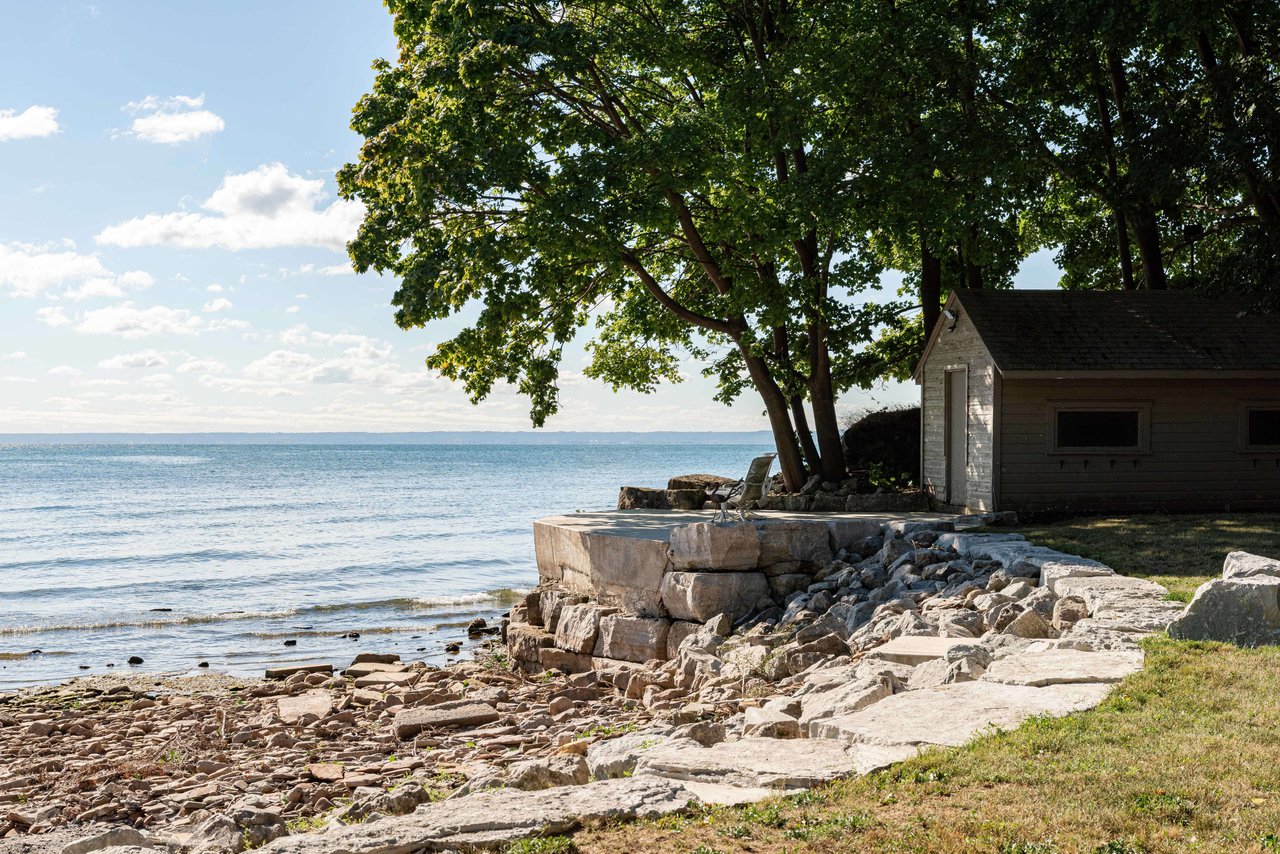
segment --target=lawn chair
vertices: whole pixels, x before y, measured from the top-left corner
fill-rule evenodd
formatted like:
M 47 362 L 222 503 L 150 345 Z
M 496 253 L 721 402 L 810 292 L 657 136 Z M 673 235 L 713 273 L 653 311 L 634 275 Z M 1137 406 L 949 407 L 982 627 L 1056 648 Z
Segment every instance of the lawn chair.
M 717 510 L 713 522 L 728 522 L 732 521 L 728 513 L 729 508 L 736 509 L 738 522 L 756 518 L 750 511 L 766 493 L 769 481 L 769 472 L 777 453 L 768 453 L 752 459 L 745 479 L 711 490 L 707 490 L 708 500 L 716 504 Z

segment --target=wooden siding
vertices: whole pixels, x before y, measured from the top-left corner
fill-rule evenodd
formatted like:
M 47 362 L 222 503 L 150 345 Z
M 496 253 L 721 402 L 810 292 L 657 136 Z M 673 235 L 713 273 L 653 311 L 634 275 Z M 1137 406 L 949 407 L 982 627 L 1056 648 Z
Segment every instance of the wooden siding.
M 1274 381 L 1165 379 L 1047 380 L 1004 377 L 1001 394 L 999 510 L 1109 510 L 1280 509 L 1280 453 L 1241 452 L 1241 401 L 1280 401 L 1280 384 Z M 1052 453 L 1052 416 L 1057 405 L 1094 402 L 1150 404 L 1149 453 Z
M 994 510 L 994 470 L 993 455 L 995 431 L 994 402 L 996 381 L 992 359 L 966 315 L 957 307 L 961 314 L 952 331 L 950 320 L 941 319 L 943 326 L 921 369 L 922 401 L 922 485 L 940 500 L 945 500 L 947 494 L 946 473 L 945 374 L 950 369 L 965 368 L 968 373 L 968 391 L 967 506 L 974 510 Z

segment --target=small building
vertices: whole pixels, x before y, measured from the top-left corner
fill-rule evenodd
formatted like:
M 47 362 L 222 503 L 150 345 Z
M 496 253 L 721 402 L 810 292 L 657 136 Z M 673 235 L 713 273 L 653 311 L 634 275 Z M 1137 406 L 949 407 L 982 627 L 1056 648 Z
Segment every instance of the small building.
M 978 511 L 1280 510 L 1280 315 L 1246 314 L 1238 301 L 1183 291 L 966 290 L 953 292 L 914 372 L 921 389 L 921 483 L 938 503 Z

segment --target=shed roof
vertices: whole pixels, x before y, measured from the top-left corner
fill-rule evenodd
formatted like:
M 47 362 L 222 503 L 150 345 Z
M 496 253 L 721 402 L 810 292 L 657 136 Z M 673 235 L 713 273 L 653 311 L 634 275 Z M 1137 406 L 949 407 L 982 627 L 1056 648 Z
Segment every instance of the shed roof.
M 1280 315 L 1247 314 L 1242 300 L 1182 291 L 956 290 L 951 297 L 969 317 L 1000 371 L 1280 371 Z

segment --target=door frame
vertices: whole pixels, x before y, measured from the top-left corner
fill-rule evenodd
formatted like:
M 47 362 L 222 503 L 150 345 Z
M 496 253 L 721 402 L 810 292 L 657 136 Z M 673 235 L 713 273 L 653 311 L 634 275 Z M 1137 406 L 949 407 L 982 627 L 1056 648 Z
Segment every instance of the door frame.
M 969 445 L 968 425 L 969 371 L 967 365 L 946 368 L 944 372 L 944 393 L 943 397 L 944 417 L 944 460 L 946 503 L 956 506 L 967 506 L 967 466 Z M 953 417 L 954 396 L 952 382 L 953 374 L 963 374 L 964 404 L 963 413 L 964 449 L 963 458 L 958 462 L 962 476 L 959 480 L 963 487 L 963 498 L 957 495 L 956 480 L 953 476 L 953 457 L 952 453 L 954 433 L 957 426 Z

